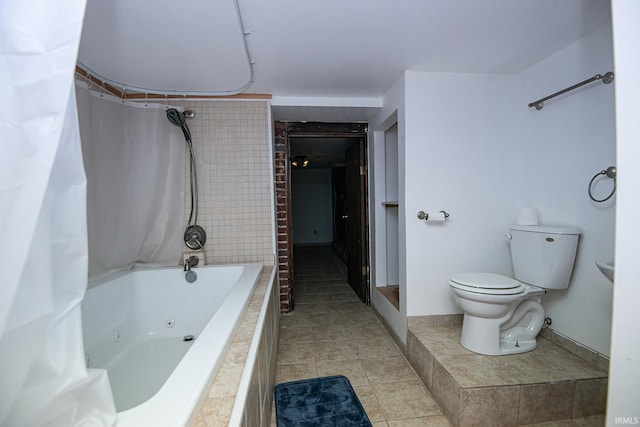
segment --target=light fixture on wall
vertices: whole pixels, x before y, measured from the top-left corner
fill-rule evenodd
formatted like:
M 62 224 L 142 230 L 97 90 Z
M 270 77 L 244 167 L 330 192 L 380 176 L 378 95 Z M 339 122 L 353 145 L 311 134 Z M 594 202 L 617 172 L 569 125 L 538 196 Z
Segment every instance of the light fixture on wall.
M 291 164 L 294 168 L 298 168 L 300 167 L 304 168 L 308 166 L 310 162 L 309 163 L 309 159 L 305 156 L 300 155 L 302 156 L 296 156 L 291 158 Z

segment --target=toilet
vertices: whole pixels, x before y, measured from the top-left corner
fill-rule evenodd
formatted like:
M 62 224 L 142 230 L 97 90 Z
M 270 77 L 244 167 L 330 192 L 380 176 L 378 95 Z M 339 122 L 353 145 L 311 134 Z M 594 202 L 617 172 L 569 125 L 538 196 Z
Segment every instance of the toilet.
M 545 322 L 545 313 L 540 298 L 549 290 L 567 289 L 575 261 L 579 232 L 576 228 L 567 227 L 512 225 L 507 236 L 510 240 L 511 254 L 515 278 L 493 273 L 458 273 L 451 276 L 449 282 L 455 301 L 464 312 L 461 340 L 462 346 L 476 353 L 488 355 L 503 355 L 527 352 L 536 349 L 536 337 Z

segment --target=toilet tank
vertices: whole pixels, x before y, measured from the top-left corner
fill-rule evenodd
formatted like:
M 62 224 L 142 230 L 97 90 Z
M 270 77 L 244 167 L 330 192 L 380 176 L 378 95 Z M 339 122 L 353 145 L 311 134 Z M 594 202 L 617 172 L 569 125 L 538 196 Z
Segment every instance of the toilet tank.
M 547 289 L 564 289 L 568 287 L 574 264 L 577 250 L 577 245 L 580 231 L 571 227 L 541 226 L 530 226 L 514 225 L 510 227 L 511 241 L 511 253 L 515 278 L 525 283 Z

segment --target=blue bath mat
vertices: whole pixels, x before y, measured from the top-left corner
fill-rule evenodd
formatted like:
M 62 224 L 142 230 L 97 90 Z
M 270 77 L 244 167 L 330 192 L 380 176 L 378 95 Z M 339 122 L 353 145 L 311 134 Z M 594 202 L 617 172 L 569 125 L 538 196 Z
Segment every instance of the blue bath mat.
M 274 387 L 277 427 L 296 427 L 355 426 L 368 427 L 372 425 L 348 379 L 344 376 L 331 376 L 327 377 L 302 380 L 278 384 Z

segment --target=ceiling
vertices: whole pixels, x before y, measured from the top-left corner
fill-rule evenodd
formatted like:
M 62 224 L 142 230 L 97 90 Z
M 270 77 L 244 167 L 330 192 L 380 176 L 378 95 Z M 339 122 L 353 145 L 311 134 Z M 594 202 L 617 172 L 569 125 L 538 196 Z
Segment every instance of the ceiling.
M 392 1 L 372 0 L 237 0 L 238 10 L 234 0 L 183 0 L 179 2 L 164 0 L 89 0 L 78 59 L 96 75 L 119 83 L 159 93 L 174 91 L 180 93 L 214 91 L 223 94 L 238 91 L 272 94 L 274 98 L 307 97 L 367 99 L 381 97 L 404 70 L 473 73 L 515 74 L 610 22 L 610 6 L 607 0 L 413 0 Z M 279 111 L 290 115 L 300 111 L 294 104 L 282 104 Z M 332 118 L 333 108 L 313 108 L 314 114 Z M 376 107 L 365 104 L 359 114 L 370 113 Z
M 224 95 L 242 92 L 272 95 L 273 120 L 336 122 L 356 122 L 370 120 L 382 105 L 382 97 L 404 70 L 443 72 L 516 74 L 610 22 L 610 2 L 606 0 L 410 0 L 393 1 L 373 0 L 181 0 L 88 0 L 79 53 L 79 63 L 98 77 L 128 91 L 187 94 L 209 92 Z M 346 147 L 351 141 L 314 138 L 293 142 L 292 155 L 301 154 L 311 157 L 311 167 L 330 167 L 342 161 Z

